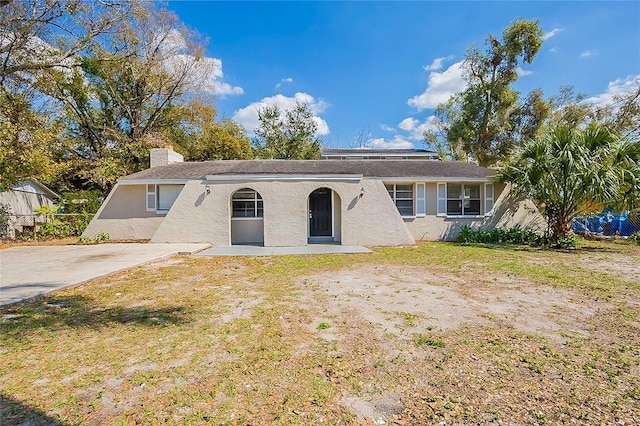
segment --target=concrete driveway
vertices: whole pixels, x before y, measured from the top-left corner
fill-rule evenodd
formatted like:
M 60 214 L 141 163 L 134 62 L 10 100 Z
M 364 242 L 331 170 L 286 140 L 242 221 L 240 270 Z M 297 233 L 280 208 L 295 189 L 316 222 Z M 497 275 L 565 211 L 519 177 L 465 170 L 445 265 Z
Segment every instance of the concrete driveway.
M 0 250 L 0 305 L 16 302 L 117 272 L 158 259 L 180 253 L 192 254 L 210 246 L 206 244 L 108 243 L 96 245 L 34 246 L 23 246 Z

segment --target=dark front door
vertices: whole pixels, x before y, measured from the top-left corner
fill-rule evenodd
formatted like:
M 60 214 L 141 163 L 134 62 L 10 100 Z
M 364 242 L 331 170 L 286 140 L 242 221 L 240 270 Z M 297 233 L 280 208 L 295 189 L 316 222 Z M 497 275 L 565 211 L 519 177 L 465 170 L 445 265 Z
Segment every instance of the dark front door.
M 318 237 L 322 236 L 327 237 L 332 237 L 332 213 L 331 190 L 327 188 L 320 188 L 311 193 L 309 197 L 309 221 L 310 237 Z

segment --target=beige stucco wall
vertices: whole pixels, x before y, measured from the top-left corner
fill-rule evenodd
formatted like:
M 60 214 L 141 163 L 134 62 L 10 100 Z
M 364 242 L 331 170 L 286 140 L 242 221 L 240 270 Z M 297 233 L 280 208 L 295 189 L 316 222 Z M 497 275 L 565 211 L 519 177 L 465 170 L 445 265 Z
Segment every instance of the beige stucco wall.
M 463 225 L 486 228 L 501 227 L 542 228 L 543 220 L 531 202 L 512 199 L 502 184 L 495 184 L 495 201 L 494 212 L 491 216 L 478 218 L 449 218 L 436 216 L 437 204 L 437 183 L 426 183 L 426 217 L 401 218 L 381 179 L 366 178 L 359 181 L 266 181 L 240 182 L 188 181 L 166 216 L 146 211 L 146 185 L 116 186 L 83 235 L 92 237 L 98 232 L 108 232 L 112 238 L 122 239 L 126 238 L 149 239 L 153 242 L 208 242 L 217 247 L 229 246 L 232 242 L 231 195 L 239 189 L 250 188 L 260 193 L 264 207 L 264 218 L 240 230 L 234 225 L 234 242 L 253 242 L 260 233 L 256 226 L 262 226 L 262 235 L 265 246 L 302 246 L 308 244 L 308 196 L 316 189 L 326 187 L 334 192 L 334 239 L 344 245 L 384 246 L 413 244 L 417 240 L 454 240 Z M 206 194 L 204 185 L 209 185 L 210 193 Z
M 334 190 L 334 238 L 345 245 L 367 245 L 371 246 L 413 244 L 414 240 L 401 219 L 381 180 L 364 180 L 358 182 L 330 181 L 271 181 L 228 183 L 189 181 L 152 238 L 152 242 L 191 242 L 206 241 L 215 246 L 228 246 L 231 242 L 230 197 L 237 189 L 250 188 L 261 194 L 264 207 L 264 246 L 302 246 L 308 244 L 308 195 L 316 189 L 325 187 Z M 210 194 L 205 195 L 204 184 L 209 184 Z M 366 190 L 363 197 L 359 197 L 362 187 Z
M 93 238 L 100 232 L 105 232 L 109 234 L 110 239 L 151 239 L 154 234 L 164 219 L 164 215 L 159 215 L 152 211 L 146 211 L 146 185 L 116 185 L 113 189 L 83 233 L 85 237 Z
M 437 210 L 437 183 L 426 183 L 426 190 L 427 213 L 426 217 L 408 218 L 404 219 L 407 227 L 416 240 L 455 240 L 463 226 L 485 229 L 518 227 L 522 229 L 544 230 L 544 220 L 531 201 L 514 199 L 505 184 L 494 183 L 494 207 L 493 212 L 490 216 L 477 218 L 473 217 L 468 218 L 436 216 Z M 484 197 L 481 205 L 484 209 Z

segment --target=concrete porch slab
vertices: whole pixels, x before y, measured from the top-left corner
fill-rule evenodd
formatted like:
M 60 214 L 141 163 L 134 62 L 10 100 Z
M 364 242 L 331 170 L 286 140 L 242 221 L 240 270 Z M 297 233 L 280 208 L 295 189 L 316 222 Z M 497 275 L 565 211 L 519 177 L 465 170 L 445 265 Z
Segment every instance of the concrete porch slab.
M 297 247 L 273 247 L 251 246 L 238 245 L 229 247 L 222 247 L 206 249 L 195 254 L 197 256 L 261 256 L 284 255 L 304 255 L 327 254 L 342 254 L 365 253 L 371 253 L 371 250 L 361 246 L 349 246 L 329 244 L 314 244 L 310 245 Z

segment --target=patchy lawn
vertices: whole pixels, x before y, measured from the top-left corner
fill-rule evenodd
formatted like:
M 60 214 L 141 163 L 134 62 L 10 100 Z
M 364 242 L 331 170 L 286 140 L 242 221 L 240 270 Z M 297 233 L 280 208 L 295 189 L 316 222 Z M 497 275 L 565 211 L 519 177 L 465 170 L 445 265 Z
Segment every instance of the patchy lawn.
M 578 250 L 563 252 L 521 248 L 462 246 L 444 243 L 425 243 L 416 247 L 376 249 L 373 254 L 239 258 L 174 257 L 17 305 L 0 308 L 0 416 L 3 425 L 32 420 L 33 424 L 229 424 L 470 424 L 640 424 L 640 245 L 585 242 Z

